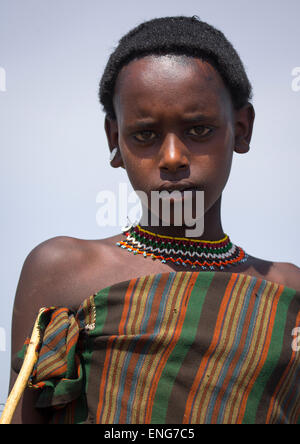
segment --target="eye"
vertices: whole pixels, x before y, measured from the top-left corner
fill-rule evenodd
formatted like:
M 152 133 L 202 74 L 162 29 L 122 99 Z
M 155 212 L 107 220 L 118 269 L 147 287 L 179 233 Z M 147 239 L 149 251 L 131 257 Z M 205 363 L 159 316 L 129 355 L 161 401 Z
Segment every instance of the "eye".
M 208 127 L 202 126 L 195 126 L 189 130 L 189 134 L 193 136 L 205 136 L 209 134 L 212 130 L 213 129 Z
M 153 131 L 149 130 L 145 130 L 137 133 L 135 133 L 133 137 L 137 140 L 141 142 L 147 142 L 152 140 L 155 139 L 156 135 Z

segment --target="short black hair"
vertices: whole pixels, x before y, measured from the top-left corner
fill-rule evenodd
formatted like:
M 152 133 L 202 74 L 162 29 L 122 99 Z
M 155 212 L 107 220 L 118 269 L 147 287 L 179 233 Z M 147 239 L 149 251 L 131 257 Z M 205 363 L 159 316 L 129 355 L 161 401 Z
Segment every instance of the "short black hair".
M 109 58 L 100 82 L 99 99 L 107 116 L 113 119 L 117 118 L 113 106 L 113 98 L 116 80 L 121 69 L 131 61 L 149 55 L 165 55 L 170 54 L 191 56 L 199 58 L 208 62 L 218 71 L 230 93 L 234 108 L 239 109 L 252 99 L 252 88 L 239 55 L 221 31 L 201 20 L 196 16 L 190 17 L 176 16 L 157 18 L 142 23 L 130 31 L 120 39 L 119 44 Z

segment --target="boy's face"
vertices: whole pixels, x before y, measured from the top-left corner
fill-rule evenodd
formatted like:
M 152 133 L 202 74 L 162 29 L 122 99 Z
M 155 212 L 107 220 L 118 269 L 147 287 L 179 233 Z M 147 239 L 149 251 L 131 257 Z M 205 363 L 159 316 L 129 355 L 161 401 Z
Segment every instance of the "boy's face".
M 123 166 L 126 170 L 130 181 L 134 189 L 144 191 L 150 199 L 151 190 L 160 190 L 171 185 L 175 188 L 183 186 L 192 187 L 204 191 L 205 212 L 212 207 L 221 195 L 229 176 L 233 153 L 237 144 L 237 152 L 246 152 L 250 141 L 252 125 L 249 110 L 241 113 L 241 118 L 234 112 L 230 95 L 220 75 L 210 64 L 199 59 L 182 56 L 148 56 L 131 62 L 121 70 L 117 80 L 114 98 L 114 105 L 117 121 L 106 120 L 106 130 L 111 147 L 119 146 L 121 154 L 111 166 Z

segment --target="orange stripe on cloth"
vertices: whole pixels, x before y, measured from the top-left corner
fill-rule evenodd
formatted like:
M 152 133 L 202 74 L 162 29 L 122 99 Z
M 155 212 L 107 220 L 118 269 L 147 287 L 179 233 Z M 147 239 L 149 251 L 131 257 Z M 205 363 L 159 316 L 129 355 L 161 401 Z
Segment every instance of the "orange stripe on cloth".
M 239 349 L 236 353 L 229 366 L 226 376 L 222 385 L 222 393 L 217 397 L 213 411 L 211 423 L 213 424 L 217 423 L 217 420 L 222 401 L 222 395 L 227 389 L 233 375 L 235 368 L 238 363 L 243 352 L 247 337 L 253 311 L 255 304 L 255 298 L 251 297 L 249 305 L 245 319 L 245 323 L 241 337 Z M 255 286 L 253 290 L 254 292 L 257 291 L 261 283 L 258 281 Z
M 140 301 L 139 308 L 140 313 L 137 312 L 135 319 L 130 325 L 130 330 L 132 334 L 140 332 L 141 336 L 140 340 L 135 344 L 134 353 L 132 353 L 126 374 L 126 384 L 122 398 L 122 407 L 120 412 L 119 423 L 121 424 L 126 423 L 127 417 L 127 407 L 132 393 L 130 389 L 135 380 L 135 376 L 136 368 L 139 362 L 147 341 L 148 341 L 155 324 L 154 318 L 156 319 L 160 298 L 166 283 L 166 278 L 161 278 L 156 289 L 156 296 L 153 301 L 152 307 L 157 307 L 157 311 L 155 308 L 151 310 L 150 318 L 148 320 L 147 325 L 142 325 L 145 321 L 146 310 L 149 309 L 149 294 L 150 296 L 152 286 L 155 280 L 155 276 L 148 276 L 144 281 L 139 294 L 138 297 Z M 150 332 L 146 334 L 145 329 Z
M 108 340 L 106 351 L 106 355 L 102 374 L 101 379 L 99 395 L 99 401 L 97 409 L 97 423 L 100 423 L 102 410 L 105 402 L 106 381 L 107 377 L 109 368 L 109 364 L 111 357 L 114 342 L 118 337 L 118 335 L 112 335 Z M 124 303 L 124 307 L 121 320 L 119 326 L 119 335 L 124 334 L 124 328 L 126 321 L 130 305 L 130 302 L 132 291 L 136 282 L 137 278 L 133 278 L 130 282 L 126 291 Z
M 198 389 L 199 385 L 205 369 L 207 362 L 215 348 L 222 329 L 222 324 L 224 316 L 231 294 L 233 288 L 236 284 L 238 278 L 237 274 L 233 273 L 227 286 L 225 292 L 224 297 L 221 304 L 214 334 L 212 341 L 210 346 L 206 352 L 203 357 L 195 378 L 187 400 L 186 405 L 185 411 L 182 423 L 186 424 L 190 422 L 190 417 L 192 410 L 194 398 Z
M 145 424 L 149 424 L 151 420 L 152 412 L 156 390 L 163 370 L 169 357 L 178 341 L 182 331 L 182 327 L 184 323 L 185 318 L 189 300 L 196 281 L 198 277 L 198 274 L 191 274 L 190 280 L 187 287 L 183 281 L 184 294 L 185 292 L 184 299 L 182 302 L 182 306 L 179 315 L 179 319 L 173 337 L 170 341 L 169 345 L 163 355 L 159 361 L 159 364 L 154 374 L 154 378 L 151 384 L 151 388 L 149 394 L 147 407 L 146 412 Z
M 205 422 L 206 414 L 211 401 L 213 387 L 217 387 L 219 378 L 221 376 L 223 367 L 228 357 L 227 349 L 232 349 L 235 338 L 235 334 L 244 304 L 243 303 L 246 291 L 250 282 L 250 277 L 240 276 L 237 283 L 234 288 L 226 311 L 223 320 L 223 327 L 212 355 L 207 361 L 207 366 L 205 372 L 205 378 L 203 374 L 201 384 L 194 402 L 194 410 L 191 419 L 192 423 L 198 423 Z
M 291 358 L 275 390 L 271 400 L 267 415 L 266 423 L 269 424 L 275 421 L 276 417 L 280 414 L 281 399 L 287 391 L 289 387 L 289 380 L 291 376 L 291 372 L 294 366 L 298 364 L 299 366 L 300 356 L 300 352 L 296 350 L 292 349 L 293 350 Z M 296 327 L 300 327 L 300 312 L 299 312 L 296 319 Z M 298 412 L 294 410 L 292 416 L 295 416 Z
M 145 288 L 148 288 L 151 284 L 154 278 L 153 276 L 139 278 L 130 296 L 130 301 L 127 306 L 130 306 L 130 311 L 126 310 L 125 316 L 126 324 L 122 318 L 122 329 L 124 333 L 117 338 L 114 344 L 108 374 L 106 390 L 108 394 L 102 415 L 102 422 L 107 423 L 113 422 L 115 413 L 117 406 L 117 400 L 123 368 L 127 357 L 128 357 L 128 351 L 131 345 L 131 339 L 134 334 L 140 330 L 140 325 L 137 325 L 137 320 L 142 302 L 147 297 L 148 291 L 145 292 Z M 124 403 L 122 400 L 122 406 Z
M 180 314 L 175 314 L 174 309 L 178 309 L 183 297 L 186 284 L 187 284 L 189 275 L 182 273 L 177 273 L 172 283 L 165 300 L 165 309 L 160 322 L 159 330 L 153 339 L 150 347 L 143 363 L 138 380 L 134 401 L 134 406 L 131 419 L 133 423 L 144 423 L 149 399 L 149 395 L 154 378 L 160 361 L 174 333 Z M 159 306 L 156 312 L 157 314 L 159 311 Z
M 265 325 L 264 313 L 262 313 L 261 322 L 257 335 L 257 341 L 254 347 L 254 353 L 256 350 L 258 351 L 262 348 L 260 355 L 257 355 L 257 358 L 254 363 L 256 369 L 252 375 L 252 376 L 243 395 L 242 401 L 239 410 L 239 414 L 237 418 L 237 423 L 241 423 L 243 419 L 249 395 L 253 386 L 263 367 L 267 358 L 273 330 L 278 303 L 284 287 L 283 285 L 277 286 L 277 284 L 273 284 L 271 288 L 271 294 L 266 290 L 266 305 L 269 299 L 272 300 L 273 298 L 273 303 L 271 307 L 268 311 L 270 312 L 269 319 L 269 324 Z M 263 345 L 263 338 L 266 341 Z M 247 375 L 247 369 L 244 374 Z M 252 368 L 254 367 L 252 364 Z
M 103 370 L 101 379 L 99 395 L 99 401 L 97 409 L 97 422 L 99 425 L 102 410 L 105 399 L 106 381 L 108 370 L 113 343 L 114 341 L 117 337 L 117 335 L 115 335 L 109 337 L 107 345 L 106 354 Z
M 125 296 L 124 307 L 121 320 L 119 326 L 119 335 L 121 335 L 125 334 L 125 326 L 129 311 L 132 293 L 133 290 L 135 285 L 138 278 L 133 278 L 129 283 Z

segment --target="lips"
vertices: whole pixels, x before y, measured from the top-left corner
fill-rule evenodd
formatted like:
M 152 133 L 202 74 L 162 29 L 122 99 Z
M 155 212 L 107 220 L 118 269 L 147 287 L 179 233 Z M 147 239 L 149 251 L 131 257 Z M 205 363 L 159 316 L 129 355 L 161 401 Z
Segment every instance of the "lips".
M 200 188 L 193 184 L 189 183 L 187 184 L 179 183 L 177 184 L 165 184 L 159 187 L 156 191 L 168 191 L 166 192 L 179 191 L 181 192 L 186 191 L 193 191 L 200 190 Z
M 165 184 L 160 187 L 156 190 L 155 191 L 159 192 L 159 197 L 163 200 L 170 200 L 170 202 L 174 202 L 180 200 L 184 201 L 186 200 L 188 201 L 195 198 L 195 192 L 197 191 L 201 191 L 200 187 L 195 185 L 187 184 L 180 184 L 176 183 L 178 184 Z M 177 195 L 171 194 L 175 191 L 179 192 Z M 190 191 L 193 193 L 185 193 L 185 191 Z

